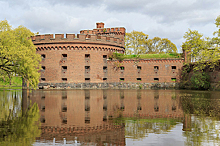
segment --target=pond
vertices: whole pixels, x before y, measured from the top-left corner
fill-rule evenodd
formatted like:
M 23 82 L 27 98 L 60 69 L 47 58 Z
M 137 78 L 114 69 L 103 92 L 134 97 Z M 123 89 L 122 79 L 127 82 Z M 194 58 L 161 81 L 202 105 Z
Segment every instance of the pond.
M 220 91 L 203 91 L 181 90 L 37 90 L 33 91 L 21 90 L 0 90 L 0 145 L 33 145 L 37 146 L 42 145 L 93 145 L 91 146 L 113 145 L 127 146 L 134 145 L 140 146 L 149 145 L 177 146 L 184 145 L 218 145 L 220 142 Z

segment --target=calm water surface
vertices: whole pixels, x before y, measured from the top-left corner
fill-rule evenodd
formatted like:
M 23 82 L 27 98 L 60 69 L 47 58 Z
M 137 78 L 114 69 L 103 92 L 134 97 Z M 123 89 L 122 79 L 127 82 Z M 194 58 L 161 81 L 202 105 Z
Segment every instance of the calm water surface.
M 0 90 L 0 145 L 33 145 L 37 146 L 44 145 L 76 145 L 74 146 L 85 145 L 104 146 L 110 145 L 143 146 L 147 145 L 152 146 L 176 146 L 187 145 L 191 146 L 204 145 L 220 145 L 220 92 L 216 91 L 165 90 L 38 90 L 34 91 L 20 90 Z

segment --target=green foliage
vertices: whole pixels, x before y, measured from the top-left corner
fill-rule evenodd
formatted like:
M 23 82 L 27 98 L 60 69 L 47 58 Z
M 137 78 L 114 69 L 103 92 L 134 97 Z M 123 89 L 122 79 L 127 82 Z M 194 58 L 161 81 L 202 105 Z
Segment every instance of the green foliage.
M 209 89 L 210 85 L 210 77 L 207 73 L 203 72 L 194 72 L 190 80 L 191 81 L 191 85 L 192 89 L 201 89 L 205 90 Z
M 172 43 L 169 39 L 165 38 L 154 37 L 153 39 L 148 39 L 148 35 L 142 32 L 137 31 L 133 31 L 130 33 L 126 33 L 125 38 L 125 43 L 126 53 L 127 55 L 136 54 L 134 55 L 143 54 L 153 54 L 170 53 L 175 53 L 177 52 L 177 48 L 175 44 Z
M 39 81 L 40 73 L 38 72 L 40 68 L 40 64 L 41 58 L 39 54 L 36 54 L 36 50 L 30 38 L 34 34 L 28 29 L 26 27 L 20 26 L 14 29 L 10 26 L 6 20 L 2 21 L 0 21 L 0 71 L 1 75 L 6 76 L 10 78 L 15 74 L 16 74 L 20 75 L 23 79 L 29 82 L 30 86 L 35 87 L 36 87 Z
M 22 86 L 22 78 L 21 77 L 17 77 L 15 76 L 10 79 L 9 78 L 8 76 L 4 76 L 0 77 L 0 86 L 18 86 Z M 10 84 L 11 82 L 11 85 Z

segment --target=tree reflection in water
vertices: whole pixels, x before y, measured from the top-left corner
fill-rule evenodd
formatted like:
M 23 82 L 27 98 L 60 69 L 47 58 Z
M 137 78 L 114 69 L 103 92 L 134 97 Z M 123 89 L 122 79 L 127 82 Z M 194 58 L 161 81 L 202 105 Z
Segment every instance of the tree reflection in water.
M 212 145 L 219 144 L 220 142 L 219 136 L 220 126 L 220 100 L 217 95 L 214 94 L 210 92 L 207 92 L 203 93 L 193 93 L 195 94 L 190 93 L 182 94 L 181 97 L 181 102 L 183 110 L 185 114 L 184 118 L 184 122 L 186 126 L 183 127 L 183 134 L 187 139 L 185 143 L 185 145 L 193 146 L 202 145 L 209 144 L 207 145 Z
M 30 145 L 34 143 L 37 136 L 38 137 L 39 137 L 41 132 L 39 128 L 39 124 L 35 123 L 39 120 L 39 110 L 37 104 L 32 104 L 34 105 L 28 108 L 30 109 L 22 113 L 21 107 L 22 103 L 21 101 L 22 101 L 21 91 L 17 90 L 18 91 L 10 91 L 4 90 L 6 91 L 0 92 L 0 145 L 15 145 L 17 146 L 22 145 L 22 146 L 26 145 Z

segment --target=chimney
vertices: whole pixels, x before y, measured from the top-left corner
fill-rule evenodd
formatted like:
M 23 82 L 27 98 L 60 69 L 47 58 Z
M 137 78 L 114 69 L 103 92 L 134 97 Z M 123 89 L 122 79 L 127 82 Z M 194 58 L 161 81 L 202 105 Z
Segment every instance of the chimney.
M 97 28 L 104 28 L 104 23 L 102 22 L 98 23 L 96 23 Z

